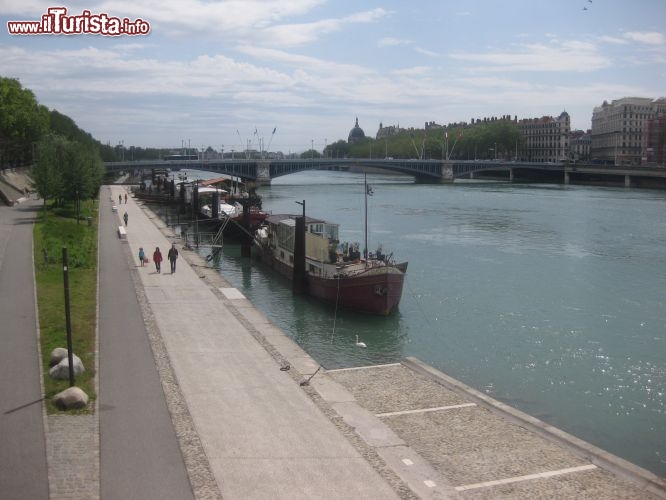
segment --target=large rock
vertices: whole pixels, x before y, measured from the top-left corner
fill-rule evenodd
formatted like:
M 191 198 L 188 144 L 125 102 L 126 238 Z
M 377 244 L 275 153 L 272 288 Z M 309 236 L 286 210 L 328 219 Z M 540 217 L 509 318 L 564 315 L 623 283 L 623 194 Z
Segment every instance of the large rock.
M 77 387 L 71 387 L 57 394 L 53 397 L 52 401 L 56 407 L 62 410 L 84 408 L 87 404 L 89 399 L 86 393 L 81 389 Z
M 66 355 L 58 364 L 49 369 L 49 374 L 52 378 L 59 379 L 69 379 L 69 361 Z M 74 375 L 82 373 L 86 370 L 85 369 L 79 357 L 73 354 L 73 359 Z
M 62 359 L 67 358 L 68 354 L 68 350 L 65 348 L 59 347 L 54 349 L 51 353 L 49 366 L 52 367 L 58 364 Z

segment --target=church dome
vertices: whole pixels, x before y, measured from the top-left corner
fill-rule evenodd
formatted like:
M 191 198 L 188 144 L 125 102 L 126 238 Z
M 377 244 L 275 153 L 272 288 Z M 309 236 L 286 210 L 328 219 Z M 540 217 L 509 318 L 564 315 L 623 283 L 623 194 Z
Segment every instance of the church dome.
M 359 126 L 358 122 L 358 118 L 356 118 L 355 126 L 350 130 L 348 138 L 348 143 L 352 144 L 360 141 L 365 138 L 364 132 Z

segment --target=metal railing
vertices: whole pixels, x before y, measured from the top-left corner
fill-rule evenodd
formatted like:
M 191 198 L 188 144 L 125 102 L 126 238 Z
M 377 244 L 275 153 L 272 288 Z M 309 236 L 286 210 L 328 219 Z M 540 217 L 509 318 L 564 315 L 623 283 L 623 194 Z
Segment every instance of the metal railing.
M 181 236 L 184 247 L 188 248 L 211 247 L 215 248 L 216 247 L 221 248 L 223 244 L 218 232 L 206 232 L 186 231 L 182 231 Z

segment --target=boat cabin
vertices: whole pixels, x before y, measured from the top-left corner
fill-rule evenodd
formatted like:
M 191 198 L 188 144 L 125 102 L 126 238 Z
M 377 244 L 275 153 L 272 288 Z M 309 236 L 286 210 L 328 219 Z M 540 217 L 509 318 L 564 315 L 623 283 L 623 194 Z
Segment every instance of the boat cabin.
M 306 217 L 306 259 L 322 262 L 335 262 L 339 235 L 339 225 L 330 223 L 323 220 Z M 277 257 L 281 260 L 293 263 L 293 255 L 295 240 L 296 215 L 274 215 L 267 218 L 269 226 L 269 236 L 273 240 L 269 243 Z

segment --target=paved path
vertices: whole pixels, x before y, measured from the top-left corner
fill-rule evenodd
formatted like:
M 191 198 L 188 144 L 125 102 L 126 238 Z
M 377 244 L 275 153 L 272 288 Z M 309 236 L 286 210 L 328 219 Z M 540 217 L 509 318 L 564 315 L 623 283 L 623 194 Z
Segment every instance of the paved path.
M 181 393 L 219 490 L 224 498 L 396 498 L 396 493 L 388 483 L 341 433 L 294 378 L 293 372 L 280 370 L 281 366 L 251 333 L 252 328 L 260 328 L 267 334 L 283 336 L 241 296 L 228 290 L 218 294 L 203 282 L 200 274 L 181 258 L 176 273 L 170 275 L 168 263 L 157 273 L 152 265 L 138 270 L 149 307 L 164 344 L 176 383 L 167 392 L 174 390 Z M 136 262 L 139 246 L 143 246 L 149 256 L 158 245 L 165 256 L 171 243 L 141 208 L 131 198 L 128 204 L 120 206 L 116 218 L 119 226 L 124 212 L 128 212 L 127 241 Z M 114 186 L 102 195 L 101 211 L 110 211 L 111 199 L 116 201 L 123 188 Z M 180 415 L 175 415 L 177 429 Z M 101 366 L 101 380 L 105 377 Z
M 106 200 L 102 195 L 99 231 L 99 397 L 98 401 L 100 456 L 100 491 L 102 499 L 193 499 L 191 488 L 160 380 L 133 280 L 138 270 L 126 243 L 119 240 L 116 232 L 119 224 L 117 215 L 111 211 L 107 193 Z
M 0 206 L 0 339 L 2 346 L 0 354 L 0 496 L 4 499 L 48 499 L 49 493 L 44 427 L 44 416 L 41 398 L 42 393 L 36 317 L 32 254 L 32 240 L 33 220 L 40 206 L 40 202 L 29 202 L 12 208 Z

